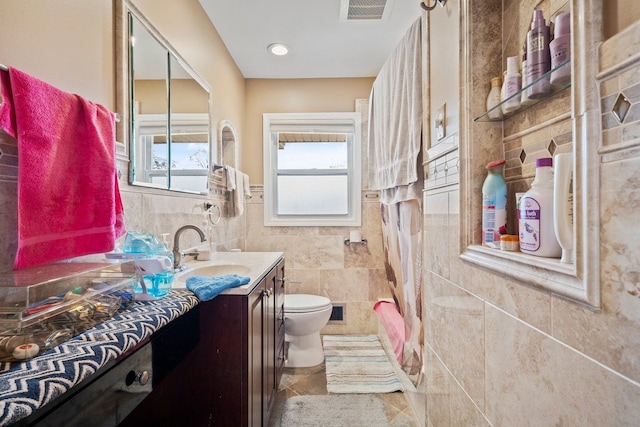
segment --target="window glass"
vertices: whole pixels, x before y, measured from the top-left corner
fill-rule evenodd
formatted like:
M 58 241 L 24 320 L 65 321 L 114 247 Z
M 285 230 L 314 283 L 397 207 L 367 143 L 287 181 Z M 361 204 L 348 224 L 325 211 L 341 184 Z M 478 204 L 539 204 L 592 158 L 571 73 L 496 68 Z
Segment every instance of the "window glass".
M 265 189 L 265 225 L 294 225 L 359 226 L 361 219 L 360 191 L 361 187 L 360 132 L 360 119 L 357 113 L 312 113 L 308 114 L 264 114 Z

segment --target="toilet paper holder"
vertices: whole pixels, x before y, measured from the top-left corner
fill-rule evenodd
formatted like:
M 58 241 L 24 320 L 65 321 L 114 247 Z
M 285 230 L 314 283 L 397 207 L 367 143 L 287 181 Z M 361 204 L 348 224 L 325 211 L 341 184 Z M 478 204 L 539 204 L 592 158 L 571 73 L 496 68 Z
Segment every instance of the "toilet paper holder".
M 359 241 L 354 241 L 352 242 L 349 238 L 345 238 L 344 240 L 344 244 L 348 246 L 352 244 L 361 244 L 365 245 L 367 244 L 367 240 L 363 238 Z
M 359 230 L 355 230 L 350 232 L 350 234 L 349 238 L 345 238 L 344 243 L 344 244 L 348 246 L 352 244 L 361 244 L 365 245 L 367 244 L 367 240 L 363 238 L 362 239 L 362 234 Z

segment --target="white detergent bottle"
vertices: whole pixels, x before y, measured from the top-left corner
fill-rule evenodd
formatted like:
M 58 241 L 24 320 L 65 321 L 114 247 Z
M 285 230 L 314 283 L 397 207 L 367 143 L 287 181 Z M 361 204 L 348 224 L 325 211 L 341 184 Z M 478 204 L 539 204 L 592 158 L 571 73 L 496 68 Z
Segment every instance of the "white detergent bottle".
M 574 254 L 573 207 L 573 196 L 572 185 L 573 163 L 572 153 L 555 154 L 554 161 L 554 226 L 557 238 L 562 249 L 561 263 L 574 263 Z
M 519 215 L 519 227 L 520 249 L 523 253 L 539 256 L 560 258 L 562 251 L 554 231 L 554 182 L 552 164 L 552 158 L 538 158 L 536 162 L 536 174 L 530 190 L 526 192 L 520 200 Z

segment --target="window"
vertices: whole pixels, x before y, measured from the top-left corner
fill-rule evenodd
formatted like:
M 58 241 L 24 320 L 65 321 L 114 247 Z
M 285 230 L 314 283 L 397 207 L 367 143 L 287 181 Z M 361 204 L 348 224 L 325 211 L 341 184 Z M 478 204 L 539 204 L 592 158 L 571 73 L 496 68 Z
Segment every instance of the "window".
M 136 148 L 131 167 L 133 178 L 137 183 L 142 183 L 161 188 L 178 188 L 184 191 L 201 192 L 208 187 L 209 155 L 209 123 L 208 114 L 186 113 L 173 113 L 171 117 L 171 139 L 167 142 L 167 114 L 137 114 L 135 126 Z
M 265 226 L 359 226 L 361 222 L 361 166 L 360 115 L 356 113 L 315 113 L 277 114 L 263 114 L 264 146 L 264 188 Z

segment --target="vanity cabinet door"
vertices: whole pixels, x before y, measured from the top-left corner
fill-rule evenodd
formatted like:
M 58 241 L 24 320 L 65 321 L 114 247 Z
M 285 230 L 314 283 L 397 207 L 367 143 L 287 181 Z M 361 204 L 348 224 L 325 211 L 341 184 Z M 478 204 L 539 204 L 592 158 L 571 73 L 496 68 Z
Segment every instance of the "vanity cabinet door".
M 264 314 L 263 323 L 263 413 L 264 426 L 268 424 L 276 393 L 276 367 L 275 360 L 276 356 L 275 343 L 276 308 L 275 303 L 276 299 L 275 295 L 276 285 L 276 267 L 265 277 L 265 287 L 263 305 Z
M 284 309 L 285 283 L 285 263 L 284 258 L 275 268 L 276 277 L 275 278 L 275 325 L 274 329 L 275 333 L 274 339 L 275 343 L 275 381 L 274 388 L 277 392 L 284 367 L 284 349 L 285 345 L 284 342 L 285 338 L 284 325 L 285 320 Z
M 248 312 L 247 348 L 248 350 L 248 403 L 249 412 L 248 416 L 249 426 L 254 427 L 258 427 L 262 425 L 263 411 L 263 375 L 262 371 L 263 363 L 263 324 L 264 296 L 265 291 L 264 281 L 259 284 L 247 298 Z

